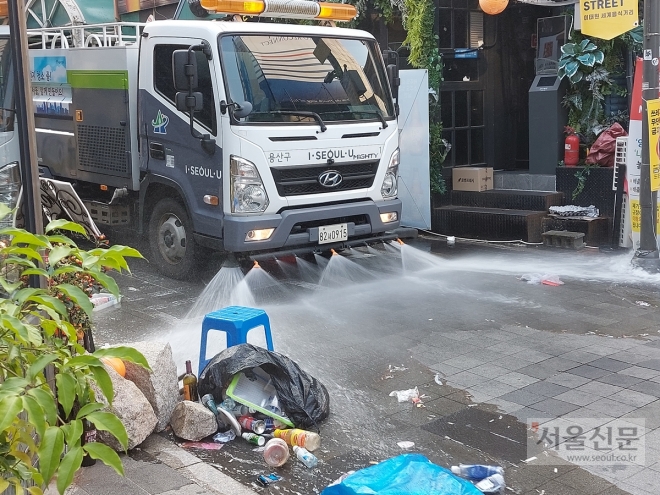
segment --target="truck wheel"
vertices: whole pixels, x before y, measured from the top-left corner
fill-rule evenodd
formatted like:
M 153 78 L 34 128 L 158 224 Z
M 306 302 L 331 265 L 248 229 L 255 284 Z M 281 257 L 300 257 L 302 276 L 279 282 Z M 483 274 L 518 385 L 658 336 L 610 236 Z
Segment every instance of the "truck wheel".
M 191 277 L 195 263 L 195 257 L 196 245 L 192 236 L 192 224 L 185 208 L 177 201 L 171 198 L 164 198 L 157 202 L 152 212 L 149 223 L 149 242 L 152 254 L 152 260 L 162 274 L 175 279 L 182 280 Z

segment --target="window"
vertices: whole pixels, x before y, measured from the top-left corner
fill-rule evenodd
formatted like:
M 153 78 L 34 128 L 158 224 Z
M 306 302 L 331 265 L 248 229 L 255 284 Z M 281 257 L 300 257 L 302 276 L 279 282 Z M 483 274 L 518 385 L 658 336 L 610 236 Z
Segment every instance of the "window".
M 197 91 L 201 92 L 203 97 L 203 109 L 195 112 L 194 116 L 196 121 L 208 129 L 216 136 L 217 128 L 214 95 L 211 73 L 210 64 L 205 55 L 199 51 L 194 51 L 197 59 L 198 73 L 198 86 Z M 154 86 L 156 91 L 175 105 L 175 93 L 172 66 L 172 55 L 175 50 L 187 50 L 189 45 L 157 45 L 154 50 Z

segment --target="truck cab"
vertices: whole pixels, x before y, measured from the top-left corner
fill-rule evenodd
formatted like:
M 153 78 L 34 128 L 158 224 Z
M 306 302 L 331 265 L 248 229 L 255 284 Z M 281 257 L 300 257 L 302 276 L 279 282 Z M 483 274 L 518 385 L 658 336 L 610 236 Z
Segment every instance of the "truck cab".
M 118 24 L 31 31 L 31 58 L 40 169 L 54 178 L 71 182 L 97 222 L 128 228 L 148 236 L 151 254 L 148 258 L 166 275 L 180 279 L 190 276 L 197 259 L 210 249 L 247 255 L 286 251 L 319 251 L 378 240 L 399 226 L 402 202 L 397 198 L 398 132 L 392 72 L 385 67 L 379 47 L 371 34 L 354 29 L 259 22 L 227 22 L 164 20 L 138 25 Z M 302 7 L 320 9 L 321 3 L 303 1 Z

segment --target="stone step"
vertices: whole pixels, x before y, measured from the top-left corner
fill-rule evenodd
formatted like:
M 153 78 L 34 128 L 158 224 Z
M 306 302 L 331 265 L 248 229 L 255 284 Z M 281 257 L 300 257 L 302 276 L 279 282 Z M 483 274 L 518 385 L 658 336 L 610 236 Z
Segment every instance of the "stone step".
M 432 230 L 437 233 L 462 237 L 489 240 L 522 240 L 528 242 L 542 242 L 541 231 L 542 221 L 546 213 L 542 211 L 515 209 L 487 208 L 451 205 L 433 209 L 432 215 Z
M 494 183 L 493 188 L 498 189 L 532 190 L 555 191 L 556 179 L 554 174 L 532 174 L 527 171 L 523 171 L 517 170 L 513 171 L 507 170 L 494 170 Z
M 547 215 L 542 222 L 542 232 L 555 231 L 562 231 L 579 232 L 584 234 L 584 241 L 587 246 L 598 247 L 612 245 L 612 219 L 608 217 L 602 216 L 595 218 L 588 218 L 582 217 L 578 218 L 572 217 L 563 217 L 555 215 Z
M 523 210 L 546 211 L 552 206 L 558 206 L 563 204 L 563 194 L 559 192 L 506 189 L 493 189 L 482 192 L 468 191 L 452 191 L 451 196 L 452 205 L 461 206 Z
M 583 248 L 585 245 L 584 240 L 585 234 L 581 232 L 559 231 L 553 231 L 544 232 L 542 235 L 544 246 L 557 247 L 578 250 Z

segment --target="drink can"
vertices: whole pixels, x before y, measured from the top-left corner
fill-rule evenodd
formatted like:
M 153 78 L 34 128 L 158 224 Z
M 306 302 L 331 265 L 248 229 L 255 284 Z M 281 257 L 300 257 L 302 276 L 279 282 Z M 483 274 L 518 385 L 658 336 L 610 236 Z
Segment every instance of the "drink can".
M 242 427 L 247 430 L 250 430 L 258 434 L 262 433 L 266 430 L 266 426 L 264 421 L 256 419 L 250 416 L 242 416 L 237 419 Z
M 243 433 L 241 436 L 248 442 L 258 446 L 263 446 L 265 443 L 265 438 L 261 436 L 254 433 Z

